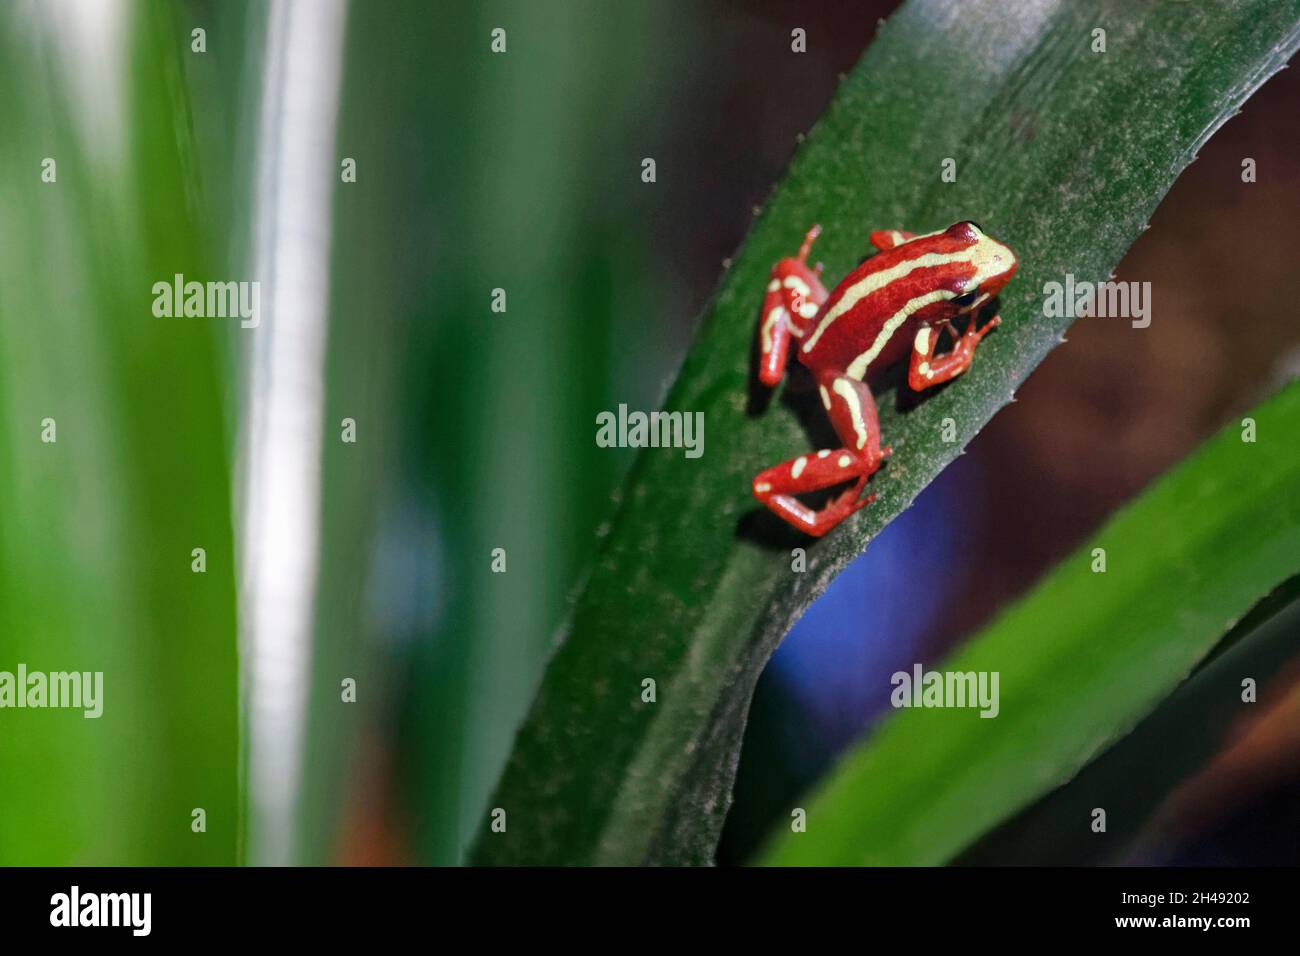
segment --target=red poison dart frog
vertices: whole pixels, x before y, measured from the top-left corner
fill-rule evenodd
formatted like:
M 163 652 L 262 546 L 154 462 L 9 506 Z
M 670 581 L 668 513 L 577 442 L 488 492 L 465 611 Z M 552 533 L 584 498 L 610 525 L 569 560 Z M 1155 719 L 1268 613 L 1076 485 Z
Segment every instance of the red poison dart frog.
M 816 380 L 822 403 L 843 447 L 807 454 L 761 472 L 752 480 L 755 497 L 791 525 L 811 535 L 821 536 L 876 497 L 859 497 L 866 482 L 892 450 L 881 446 L 876 406 L 865 379 L 909 356 L 908 384 L 916 392 L 944 383 L 969 368 L 977 343 L 1001 321 L 997 315 L 977 329 L 977 310 L 1007 284 L 1019 266 L 1013 251 L 984 233 L 975 222 L 961 221 L 939 232 L 920 235 L 894 230 L 872 232 L 870 239 L 880 252 L 864 261 L 828 294 L 820 281 L 821 265 L 809 267 L 806 260 L 821 227 L 810 228 L 796 257 L 783 258 L 773 267 L 760 321 L 760 380 L 770 387 L 781 381 L 791 347 Z M 857 479 L 853 485 L 816 512 L 794 497 Z M 934 355 L 941 330 L 947 329 L 955 345 L 943 355 Z M 972 320 L 960 336 L 951 323 L 968 312 Z

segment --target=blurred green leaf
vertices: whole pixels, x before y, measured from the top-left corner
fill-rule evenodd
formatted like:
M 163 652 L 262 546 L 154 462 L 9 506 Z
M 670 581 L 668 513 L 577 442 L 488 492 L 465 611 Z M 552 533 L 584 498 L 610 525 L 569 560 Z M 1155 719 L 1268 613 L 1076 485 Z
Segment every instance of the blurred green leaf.
M 664 408 L 705 414 L 708 441 L 698 461 L 666 448 L 642 453 L 625 487 L 622 506 L 554 656 L 491 805 L 508 810 L 508 832 L 491 835 L 483 818 L 475 858 L 480 863 L 701 863 L 710 861 L 727 808 L 745 719 L 755 680 L 781 636 L 837 573 L 954 458 L 1061 337 L 1070 320 L 1043 317 L 1040 289 L 1070 272 L 1080 281 L 1105 280 L 1180 171 L 1204 142 L 1296 48 L 1297 0 L 1201 3 L 1044 2 L 1009 10 L 996 0 L 912 0 L 881 30 L 802 149 L 723 280 Z M 936 229 L 962 218 L 976 219 L 1020 254 L 1022 270 L 1003 297 L 1004 326 L 982 343 L 975 367 L 961 380 L 913 406 L 900 407 L 891 389 L 880 396 L 882 433 L 896 454 L 871 482 L 880 499 L 826 539 L 813 545 L 758 512 L 748 487 L 754 473 L 816 445 L 800 423 L 822 421 L 814 396 L 793 394 L 765 409 L 753 390 L 750 354 L 761 294 L 772 262 L 792 252 L 811 222 L 825 227 L 816 252 L 831 278 L 844 275 L 866 251 L 870 228 Z M 791 574 L 790 548 L 809 547 L 807 574 Z M 942 443 L 939 424 L 950 416 L 957 424 L 958 442 Z M 657 680 L 657 704 L 640 702 L 644 678 Z M 957 160 L 957 182 L 939 180 L 944 158 Z M 1092 51 L 1095 28 L 1107 30 L 1106 53 Z
M 1132 731 L 1087 766 L 1076 777 L 987 834 L 954 861 L 961 865 L 1055 865 L 1067 860 L 1071 865 L 1158 864 L 1168 862 L 1167 855 L 1178 848 L 1166 833 L 1158 844 L 1149 831 L 1158 823 L 1161 807 L 1178 788 L 1239 738 L 1244 724 L 1269 712 L 1286 689 L 1288 668 L 1300 663 L 1300 577 L 1292 577 L 1238 622 L 1194 672 Z M 1277 840 L 1264 839 L 1252 852 L 1253 859 L 1227 862 L 1257 862 L 1276 848 L 1289 846 L 1293 829 Z M 1107 831 L 1100 835 L 1079 821 L 1089 821 L 1094 807 L 1107 808 Z M 1243 677 L 1256 680 L 1259 706 L 1242 704 Z M 1244 782 L 1235 797 L 1252 794 L 1268 780 Z M 1260 832 L 1292 825 L 1285 820 L 1260 820 Z M 1216 809 L 1227 815 L 1239 809 L 1230 799 Z
M 222 275 L 210 235 L 198 218 L 188 110 L 181 91 L 183 36 L 165 4 L 132 4 L 126 26 L 121 97 L 105 84 L 89 102 L 73 81 L 97 68 L 58 51 L 72 29 L 55 30 L 56 7 L 8 6 L 0 12 L 0 95 L 7 125 L 0 144 L 0 497 L 0 670 L 103 671 L 103 716 L 86 720 L 78 710 L 0 710 L 0 862 L 7 864 L 233 864 L 239 856 L 238 708 L 233 541 L 220 339 L 230 331 L 216 319 L 157 318 L 152 313 L 152 283 L 180 274 L 204 280 Z M 57 161 L 57 182 L 41 181 L 43 158 Z M 57 442 L 42 443 L 42 419 L 55 419 Z M 206 551 L 206 573 L 190 570 L 195 547 Z M 195 807 L 206 812 L 206 833 L 190 829 Z
M 1300 571 L 1300 466 L 1293 439 L 1300 433 L 1300 381 L 1248 413 L 1258 428 L 1258 442 L 1243 442 L 1241 423 L 1231 424 L 1122 511 L 1037 587 L 937 669 L 952 672 L 1000 673 L 1000 711 L 995 719 L 982 719 L 971 709 L 903 709 L 839 766 L 808 804 L 808 832 L 780 836 L 762 861 L 774 865 L 936 865 L 947 861 L 983 833 L 1048 790 L 1065 782 L 1113 741 L 1127 733 L 1190 673 L 1240 617 L 1278 584 Z M 1097 547 L 1105 550 L 1106 572 L 1092 571 Z
M 382 70 L 408 69 L 419 96 L 411 122 L 423 141 L 446 146 L 405 153 L 396 202 L 426 219 L 411 232 L 433 237 L 423 258 L 404 248 L 396 258 L 414 271 L 408 353 L 401 357 L 407 392 L 400 451 L 408 474 L 388 520 L 407 538 L 423 531 L 419 549 L 433 565 L 415 583 L 422 601 L 436 605 L 423 632 L 411 634 L 410 691 L 403 734 L 419 852 L 424 863 L 461 863 L 541 674 L 575 576 L 594 550 L 595 531 L 631 453 L 598 448 L 585 425 L 614 400 L 655 402 L 666 370 L 654 323 L 645 321 L 657 297 L 644 225 L 649 198 L 635 186 L 636 158 L 663 119 L 646 115 L 647 105 L 665 101 L 666 66 L 682 55 L 669 27 L 679 6 L 665 3 L 576 1 L 544 4 L 500 2 L 454 5 L 430 32 L 426 3 L 406 4 L 412 26 L 378 28 L 389 38 L 415 35 L 410 51 L 393 38 L 372 53 Z M 509 30 L 509 55 L 491 55 L 488 38 L 497 25 Z M 508 574 L 491 573 L 492 552 L 506 550 Z M 489 310 L 495 288 L 507 291 L 507 312 Z M 407 182 L 424 183 L 427 194 L 408 195 Z M 613 397 L 616 380 L 629 392 Z M 432 64 L 422 50 L 439 49 Z

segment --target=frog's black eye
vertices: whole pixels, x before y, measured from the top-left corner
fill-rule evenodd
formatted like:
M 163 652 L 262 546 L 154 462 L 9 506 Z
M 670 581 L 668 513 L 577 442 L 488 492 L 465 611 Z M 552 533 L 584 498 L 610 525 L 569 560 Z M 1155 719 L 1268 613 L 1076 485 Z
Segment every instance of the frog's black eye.
M 974 227 L 977 231 L 983 232 L 982 227 L 976 222 L 972 221 L 968 221 L 969 224 Z
M 978 296 L 978 289 L 957 296 L 952 299 L 953 304 L 963 307 L 971 305 Z

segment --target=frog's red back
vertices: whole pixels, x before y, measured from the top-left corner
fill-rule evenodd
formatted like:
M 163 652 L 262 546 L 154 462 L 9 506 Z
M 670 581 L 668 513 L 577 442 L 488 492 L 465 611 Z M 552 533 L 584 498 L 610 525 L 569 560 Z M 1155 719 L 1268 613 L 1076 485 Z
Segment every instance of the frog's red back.
M 908 354 L 917 329 L 924 321 L 932 324 L 956 317 L 976 303 L 997 294 L 1014 273 L 1017 263 L 1010 249 L 983 233 L 974 223 L 960 222 L 941 232 L 918 236 L 868 258 L 835 287 L 809 324 L 797 350 L 800 362 L 814 371 L 845 370 L 859 380 L 898 362 Z

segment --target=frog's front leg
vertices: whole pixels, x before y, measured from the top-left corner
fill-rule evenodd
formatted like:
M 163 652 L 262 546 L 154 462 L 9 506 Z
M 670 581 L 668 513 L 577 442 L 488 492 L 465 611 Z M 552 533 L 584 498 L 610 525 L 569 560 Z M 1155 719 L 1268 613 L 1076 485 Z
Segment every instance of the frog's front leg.
M 876 408 L 871 392 L 863 383 L 846 375 L 827 372 L 818 376 L 818 384 L 822 400 L 843 447 L 836 449 L 826 449 L 796 458 L 762 472 L 753 480 L 753 493 L 760 502 L 793 526 L 813 536 L 822 536 L 856 511 L 875 500 L 875 495 L 859 498 L 863 485 L 891 452 L 890 448 L 881 448 Z M 797 499 L 795 495 L 821 490 L 856 478 L 855 484 L 816 512 Z
M 916 334 L 909 364 L 908 382 L 910 387 L 918 392 L 945 382 L 961 374 L 970 367 L 975 349 L 984 336 L 1001 322 L 1000 316 L 995 316 L 982 327 L 977 328 L 978 316 L 973 313 L 966 332 L 958 338 L 951 351 L 936 358 L 934 354 L 938 343 L 939 331 L 923 323 Z

